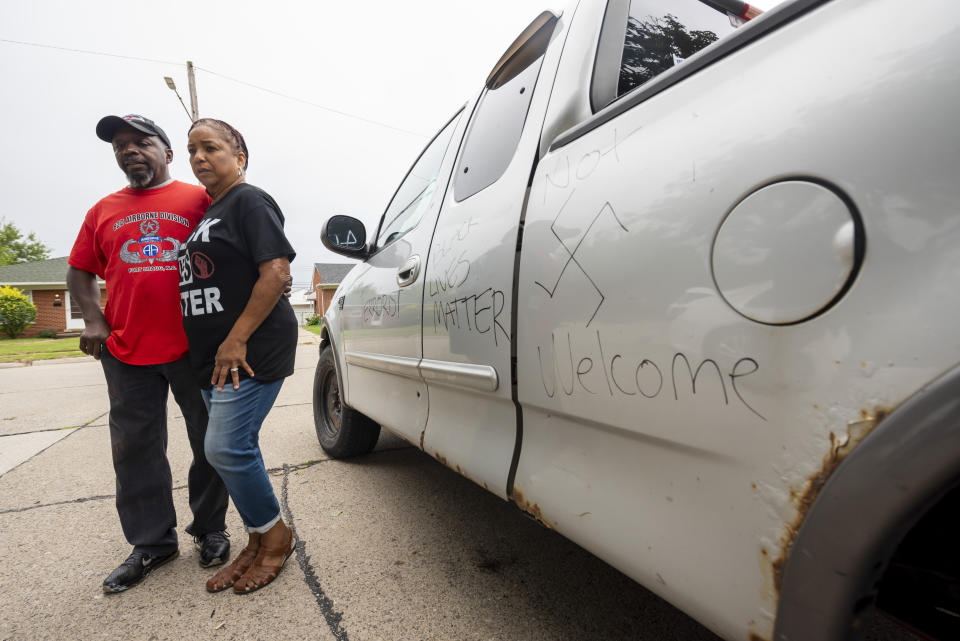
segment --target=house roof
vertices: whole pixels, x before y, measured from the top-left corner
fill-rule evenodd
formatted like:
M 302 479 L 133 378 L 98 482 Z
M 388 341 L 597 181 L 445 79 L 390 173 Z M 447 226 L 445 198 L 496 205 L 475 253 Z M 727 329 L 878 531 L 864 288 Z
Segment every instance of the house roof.
M 343 279 L 356 263 L 315 263 L 314 266 L 315 271 L 319 276 L 320 281 L 326 285 L 337 284 L 341 283 Z
M 17 286 L 30 285 L 62 285 L 66 288 L 66 274 L 68 266 L 68 256 L 44 260 L 10 265 L 0 267 L 0 284 Z

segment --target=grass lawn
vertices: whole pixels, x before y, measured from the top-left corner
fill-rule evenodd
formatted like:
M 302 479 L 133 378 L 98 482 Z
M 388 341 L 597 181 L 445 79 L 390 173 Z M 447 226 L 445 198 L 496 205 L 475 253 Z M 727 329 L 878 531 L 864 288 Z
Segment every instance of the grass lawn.
M 319 336 L 322 332 L 322 325 L 307 325 L 303 328 Z
M 81 356 L 85 355 L 79 350 L 79 337 L 51 339 L 34 338 L 0 339 L 0 363 L 7 362 L 14 362 L 26 360 L 37 360 Z

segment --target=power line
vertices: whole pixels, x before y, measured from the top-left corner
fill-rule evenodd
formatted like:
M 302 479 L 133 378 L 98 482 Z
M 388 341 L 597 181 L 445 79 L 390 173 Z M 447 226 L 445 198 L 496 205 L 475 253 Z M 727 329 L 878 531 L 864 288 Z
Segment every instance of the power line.
M 338 115 L 381 127 L 426 139 L 426 134 L 393 126 L 386 123 L 332 108 L 235 78 L 198 66 L 194 67 L 204 72 L 238 84 L 244 85 L 279 97 L 297 102 Z M 175 66 L 180 66 L 181 63 L 170 61 L 116 54 L 100 51 L 65 47 L 53 45 L 0 38 L 0 42 L 19 45 L 50 49 L 74 53 L 93 55 Z
M 245 81 L 230 77 L 199 66 L 194 65 L 196 69 L 224 79 L 290 100 L 298 102 L 333 113 L 339 115 L 382 127 L 423 138 L 428 137 L 423 133 L 397 127 L 378 121 L 370 119 L 347 112 L 335 109 L 310 101 L 286 94 L 270 89 Z
M 182 63 L 147 58 L 123 55 L 97 51 L 73 48 L 30 42 L 0 38 L 0 42 L 64 51 L 75 53 L 79 53 L 132 60 L 178 66 Z

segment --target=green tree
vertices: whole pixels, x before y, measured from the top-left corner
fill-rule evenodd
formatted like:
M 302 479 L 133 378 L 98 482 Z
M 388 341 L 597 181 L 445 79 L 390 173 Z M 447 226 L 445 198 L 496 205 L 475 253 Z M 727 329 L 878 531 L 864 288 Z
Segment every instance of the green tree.
M 0 266 L 43 260 L 50 257 L 50 248 L 36 238 L 32 232 L 25 237 L 22 232 L 12 223 L 0 218 Z
M 0 330 L 11 338 L 15 338 L 21 334 L 31 322 L 35 320 L 37 313 L 36 308 L 22 291 L 16 288 L 4 286 L 0 286 Z

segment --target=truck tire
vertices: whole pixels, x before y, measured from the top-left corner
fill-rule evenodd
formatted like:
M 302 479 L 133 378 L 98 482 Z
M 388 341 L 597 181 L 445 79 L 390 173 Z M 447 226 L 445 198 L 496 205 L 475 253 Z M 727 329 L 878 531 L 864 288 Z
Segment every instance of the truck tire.
M 381 426 L 364 415 L 347 406 L 342 401 L 332 348 L 328 345 L 322 349 L 315 374 L 313 394 L 313 408 L 315 428 L 319 442 L 323 450 L 334 458 L 346 458 L 366 454 L 373 450 L 378 440 Z

